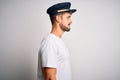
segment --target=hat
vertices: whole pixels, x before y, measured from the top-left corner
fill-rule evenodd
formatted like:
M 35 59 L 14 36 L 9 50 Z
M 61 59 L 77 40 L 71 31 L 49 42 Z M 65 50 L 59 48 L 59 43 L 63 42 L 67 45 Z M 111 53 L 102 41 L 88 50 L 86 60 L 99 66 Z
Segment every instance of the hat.
M 71 5 L 71 3 L 69 2 L 62 2 L 64 3 L 59 3 L 52 6 L 47 9 L 47 13 L 50 15 L 54 15 L 58 13 L 65 12 L 69 12 L 73 13 L 76 12 L 76 9 L 70 9 Z

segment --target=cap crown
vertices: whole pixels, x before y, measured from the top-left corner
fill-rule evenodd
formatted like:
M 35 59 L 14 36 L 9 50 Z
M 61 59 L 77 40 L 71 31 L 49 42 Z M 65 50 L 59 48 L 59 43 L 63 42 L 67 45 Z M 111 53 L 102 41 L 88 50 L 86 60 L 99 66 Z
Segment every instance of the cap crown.
M 62 2 L 64 3 L 59 3 L 52 6 L 47 9 L 47 13 L 50 15 L 53 15 L 59 12 L 56 11 L 66 9 L 70 9 L 71 5 L 71 3 L 69 2 Z

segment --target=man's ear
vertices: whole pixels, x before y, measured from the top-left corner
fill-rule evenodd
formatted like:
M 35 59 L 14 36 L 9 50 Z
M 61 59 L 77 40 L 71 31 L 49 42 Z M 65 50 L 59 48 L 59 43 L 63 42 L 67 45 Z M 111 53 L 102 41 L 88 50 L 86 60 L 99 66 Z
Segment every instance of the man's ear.
M 61 21 L 60 15 L 56 15 L 56 22 L 60 23 Z

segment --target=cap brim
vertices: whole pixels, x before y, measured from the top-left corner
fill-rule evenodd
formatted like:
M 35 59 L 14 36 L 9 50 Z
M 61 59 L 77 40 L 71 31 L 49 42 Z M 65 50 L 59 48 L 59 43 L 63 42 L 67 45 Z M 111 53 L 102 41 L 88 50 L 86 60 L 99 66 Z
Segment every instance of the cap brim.
M 76 12 L 78 10 L 74 9 L 70 9 L 69 11 L 72 13 Z

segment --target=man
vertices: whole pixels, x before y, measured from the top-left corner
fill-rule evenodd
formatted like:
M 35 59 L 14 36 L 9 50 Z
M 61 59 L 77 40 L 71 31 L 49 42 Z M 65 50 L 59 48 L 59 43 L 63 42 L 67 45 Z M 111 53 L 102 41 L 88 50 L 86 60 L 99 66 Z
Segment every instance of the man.
M 52 29 L 50 34 L 42 40 L 40 47 L 39 54 L 38 63 L 39 61 L 38 70 L 38 80 L 71 80 L 71 76 L 69 60 L 69 53 L 67 49 L 64 44 L 64 43 L 61 38 L 64 32 L 67 31 L 67 32 L 70 31 L 70 25 L 72 22 L 71 17 L 72 13 L 76 12 L 76 9 L 70 9 L 71 3 L 69 2 L 62 2 L 64 3 L 59 3 L 52 6 L 47 9 L 47 13 L 49 14 L 51 21 L 52 25 Z

